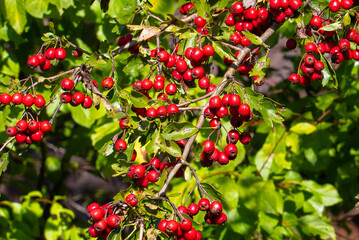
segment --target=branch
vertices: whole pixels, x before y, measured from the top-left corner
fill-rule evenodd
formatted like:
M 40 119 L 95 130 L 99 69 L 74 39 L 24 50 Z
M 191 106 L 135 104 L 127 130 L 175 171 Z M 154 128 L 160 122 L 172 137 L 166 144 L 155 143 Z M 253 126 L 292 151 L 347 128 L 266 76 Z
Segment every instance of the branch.
M 251 44 L 242 50 L 238 56 L 236 61 L 233 62 L 216 88 L 212 93 L 211 97 L 219 95 L 224 88 L 226 84 L 230 81 L 234 79 L 234 75 L 239 66 L 243 61 L 247 54 L 249 54 L 257 45 Z M 166 181 L 161 189 L 156 196 L 160 196 L 165 193 L 165 192 L 168 187 L 170 182 L 177 172 L 183 165 L 182 161 L 179 161 L 173 168 L 169 174 Z M 282 24 L 274 23 L 264 32 L 260 38 L 264 42 L 276 32 L 281 25 Z M 190 137 L 184 149 L 182 156 L 183 161 L 186 161 L 190 151 L 191 147 L 195 140 L 199 132 Z M 196 126 L 199 129 L 201 129 L 204 123 L 205 118 L 203 113 L 209 104 L 208 101 L 202 108 L 202 112 Z
M 0 154 L 4 149 L 5 147 L 15 139 L 15 136 L 13 136 L 13 137 L 8 140 L 8 141 L 3 144 L 3 145 L 0 149 Z

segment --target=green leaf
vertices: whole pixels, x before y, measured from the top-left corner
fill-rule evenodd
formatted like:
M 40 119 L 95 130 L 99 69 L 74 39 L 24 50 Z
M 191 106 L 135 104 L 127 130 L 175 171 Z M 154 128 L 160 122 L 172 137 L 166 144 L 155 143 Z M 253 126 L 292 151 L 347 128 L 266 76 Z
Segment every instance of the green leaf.
M 315 125 L 309 123 L 303 122 L 296 124 L 290 128 L 290 131 L 299 134 L 304 134 L 308 135 L 312 133 L 317 129 Z
M 72 1 L 74 0 L 51 0 L 51 4 L 55 5 L 58 11 L 60 16 L 63 15 L 64 11 L 64 9 L 66 9 L 72 6 L 75 6 L 74 2 Z
M 137 75 L 139 71 L 141 71 L 142 68 L 143 70 L 144 64 L 142 61 L 141 57 L 137 56 L 133 56 L 129 58 L 131 60 L 127 61 L 127 58 L 124 64 L 127 65 L 123 68 L 123 72 L 128 75 L 133 75 L 131 76 Z
M 194 124 L 188 122 L 184 122 L 182 123 L 171 123 L 166 127 L 165 132 L 161 135 L 167 140 L 172 140 L 176 141 L 187 138 L 191 137 L 199 131 L 199 129 L 192 125 Z
M 130 99 L 133 104 L 136 108 L 140 108 L 147 107 L 148 105 L 148 100 L 144 95 L 140 93 L 135 91 L 131 91 L 130 95 Z
M 50 12 L 49 8 L 48 10 L 48 4 L 50 3 L 46 0 L 26 0 L 25 6 L 28 13 L 34 17 L 39 18 L 43 18 L 44 14 L 49 14 Z
M 231 51 L 227 46 L 225 46 L 220 43 L 216 41 L 212 41 L 213 49 L 214 47 L 215 53 L 216 53 L 222 58 L 226 57 L 227 58 L 232 59 L 230 60 L 234 60 L 236 59 L 231 53 L 230 55 Z
M 9 152 L 7 152 L 3 154 L 0 157 L 0 175 L 1 177 L 2 173 L 6 171 L 8 163 L 9 163 Z
M 349 14 L 349 11 L 347 11 L 343 18 L 343 23 L 345 27 L 350 25 L 351 21 L 351 18 Z
M 341 23 L 339 21 L 322 27 L 321 26 L 320 30 L 327 31 L 334 31 L 340 29 L 341 29 Z
M 208 20 L 209 19 L 212 17 L 210 13 L 210 6 L 207 0 L 194 0 L 192 1 L 195 6 L 196 7 L 198 16 L 200 16 Z
M 222 0 L 218 2 L 217 8 L 218 10 L 222 9 L 228 5 L 229 0 Z
M 214 186 L 208 183 L 201 183 L 202 186 L 209 194 L 210 195 L 215 198 L 221 201 L 223 200 L 222 195 Z
M 249 75 L 250 76 L 254 76 L 259 75 L 259 77 L 264 77 L 265 75 L 265 69 L 267 69 L 270 65 L 270 58 L 266 55 L 262 57 L 261 57 L 250 72 Z
M 156 145 L 161 148 L 162 151 L 166 152 L 171 155 L 175 157 L 181 157 L 182 153 L 180 147 L 174 142 L 170 141 L 169 144 L 169 146 L 165 144 L 167 143 L 161 143 L 157 142 Z
M 320 53 L 321 57 L 321 61 L 323 62 L 325 69 L 324 67 L 323 74 L 323 78 L 325 73 L 325 75 L 327 75 L 329 71 L 329 75 L 333 78 L 334 82 L 334 87 L 337 88 L 338 86 L 338 82 L 336 72 L 333 68 L 331 64 L 327 58 L 325 57 Z M 328 80 L 326 78 L 325 82 L 324 79 L 322 84 L 324 87 L 324 83 L 326 85 Z M 326 70 L 327 72 L 324 71 Z
M 6 17 L 9 21 L 10 24 L 15 31 L 19 34 L 21 34 L 24 30 L 27 20 L 25 8 L 25 4 L 24 0 L 4 0 L 5 5 Z
M 100 58 L 99 56 L 101 56 L 96 52 L 94 52 L 88 59 L 86 62 L 86 65 L 90 65 L 94 67 L 98 66 L 96 65 L 106 64 L 106 61 L 105 60 Z
M 319 235 L 321 239 L 336 239 L 336 235 L 333 227 L 328 220 L 324 221 L 321 217 L 313 215 L 307 215 L 298 219 L 298 225 L 302 230 L 303 232 L 309 236 L 317 236 Z
M 110 17 L 115 18 L 121 24 L 126 24 L 130 22 L 135 12 L 138 7 L 136 4 L 136 0 L 123 0 L 119 1 L 110 1 L 109 8 L 108 12 L 107 13 Z
M 251 42 L 252 43 L 256 45 L 262 45 L 263 43 L 263 42 L 260 37 L 257 36 L 252 33 L 251 33 L 247 31 L 242 31 L 242 34 L 246 36 Z
M 333 185 L 327 184 L 321 185 L 311 180 L 305 180 L 300 182 L 299 182 L 304 188 L 310 192 L 319 196 L 324 206 L 332 206 L 342 201 L 341 197 L 339 196 L 338 192 Z
M 105 108 L 101 106 L 98 110 L 94 107 L 92 107 L 89 109 L 85 109 L 80 106 L 76 106 L 78 107 L 69 107 L 73 120 L 78 124 L 84 127 L 89 128 L 94 124 L 96 120 L 101 118 L 105 116 L 106 112 Z

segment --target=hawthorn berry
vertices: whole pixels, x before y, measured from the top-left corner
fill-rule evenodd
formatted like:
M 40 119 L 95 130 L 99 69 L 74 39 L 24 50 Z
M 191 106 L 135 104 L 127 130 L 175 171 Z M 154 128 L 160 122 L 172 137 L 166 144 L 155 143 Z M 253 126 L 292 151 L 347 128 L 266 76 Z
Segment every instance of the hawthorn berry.
M 58 60 L 62 60 L 66 58 L 66 53 L 65 49 L 60 47 L 60 48 L 55 49 L 55 58 Z
M 166 62 L 168 61 L 170 56 L 168 52 L 164 50 L 160 50 L 162 51 L 158 52 L 156 58 L 157 56 L 158 61 L 162 62 Z
M 34 56 L 30 56 L 28 59 L 27 63 L 30 68 L 36 68 L 38 65 L 39 67 L 40 61 L 38 57 L 39 56 L 32 55 Z
M 9 126 L 6 130 L 6 134 L 11 137 L 15 136 L 17 133 L 17 128 L 12 126 Z
M 165 119 L 167 116 L 167 108 L 165 106 L 161 106 L 159 107 L 158 107 L 156 111 L 157 115 L 160 119 Z
M 44 54 L 45 58 L 46 58 L 50 60 L 51 60 L 55 59 L 56 51 L 54 48 L 48 48 L 45 52 L 45 56 Z
M 209 140 L 205 140 L 202 144 L 202 146 L 204 146 L 203 154 L 204 153 L 208 155 L 211 155 L 213 152 L 215 148 L 215 146 L 214 142 L 208 139 Z
M 34 97 L 30 94 L 25 94 L 27 95 L 23 96 L 22 103 L 27 107 L 31 107 L 33 105 L 34 101 Z
M 108 226 L 112 228 L 116 228 L 120 226 L 121 222 L 121 218 L 117 215 L 113 214 L 109 216 L 108 216 L 106 220 Z
M 175 104 L 171 104 L 167 107 L 167 111 L 170 116 L 171 117 L 172 117 L 176 116 L 179 110 L 178 109 L 177 105 Z
M 203 198 L 199 200 L 198 204 L 199 210 L 203 211 L 207 211 L 208 210 L 210 205 L 210 201 L 208 199 L 204 198 Z
M 88 96 L 85 96 L 83 101 L 81 105 L 82 105 L 83 108 L 90 108 L 92 105 L 92 98 Z
M 217 215 L 222 212 L 223 208 L 221 203 L 217 201 L 213 201 L 210 205 L 209 209 L 210 211 L 213 215 Z
M 17 92 L 18 93 L 14 93 L 11 98 L 11 102 L 15 105 L 17 105 L 21 104 L 23 99 L 23 95 L 21 93 Z
M 117 152 L 122 153 L 127 149 L 127 145 L 126 141 L 122 139 L 118 139 L 115 144 L 115 148 Z
M 74 85 L 74 81 L 68 78 L 64 78 L 61 83 L 61 88 L 65 91 L 71 91 L 73 89 Z
M 102 88 L 106 91 L 112 89 L 112 88 L 114 84 L 114 80 L 110 77 L 106 77 L 102 82 Z
M 132 207 L 136 206 L 138 202 L 138 197 L 134 194 L 129 194 L 125 199 L 126 203 L 130 205 Z
M 80 92 L 75 92 L 77 93 L 72 94 L 71 103 L 75 106 L 77 106 L 83 103 L 84 99 L 84 94 Z
M 199 211 L 198 205 L 195 203 L 190 203 L 187 209 L 189 214 L 191 214 L 193 216 L 197 215 Z
M 194 23 L 200 28 L 204 27 L 207 21 L 203 18 L 200 16 L 199 16 L 194 19 Z
M 168 84 L 165 88 L 165 90 L 166 94 L 171 95 L 172 95 L 176 94 L 177 90 L 177 86 L 173 83 Z
M 91 209 L 90 216 L 93 220 L 97 222 L 101 220 L 105 215 L 105 211 L 104 210 L 99 208 L 96 208 L 92 210 Z
M 87 210 L 89 214 L 92 210 L 96 209 L 99 209 L 100 207 L 101 206 L 97 203 L 92 203 L 88 205 Z
M 168 222 L 166 219 L 164 219 L 160 221 L 158 227 L 159 230 L 163 232 L 166 232 L 166 226 Z

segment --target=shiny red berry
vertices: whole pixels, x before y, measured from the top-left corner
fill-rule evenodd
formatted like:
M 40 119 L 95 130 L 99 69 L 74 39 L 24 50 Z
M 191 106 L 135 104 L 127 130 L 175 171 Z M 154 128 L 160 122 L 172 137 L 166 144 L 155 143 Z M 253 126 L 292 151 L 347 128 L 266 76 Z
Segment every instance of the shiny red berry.
M 61 88 L 65 91 L 71 91 L 73 89 L 74 85 L 74 81 L 68 78 L 64 78 L 61 83 Z

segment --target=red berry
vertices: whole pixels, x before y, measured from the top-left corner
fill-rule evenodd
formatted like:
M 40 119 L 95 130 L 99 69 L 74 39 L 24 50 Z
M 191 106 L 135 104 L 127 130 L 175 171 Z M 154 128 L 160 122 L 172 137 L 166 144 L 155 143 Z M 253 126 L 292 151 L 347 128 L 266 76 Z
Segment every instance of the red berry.
M 315 61 L 315 57 L 312 55 L 307 55 L 306 57 L 305 55 L 304 61 L 305 65 L 309 67 L 312 67 L 314 65 Z
M 178 109 L 177 105 L 175 104 L 170 104 L 167 108 L 168 114 L 171 116 L 169 117 L 173 117 L 176 116 L 179 110 Z
M 314 68 L 316 71 L 320 71 L 324 69 L 324 65 L 322 61 L 320 60 L 316 60 L 314 64 Z
M 184 233 L 184 238 L 187 240 L 196 240 L 197 235 L 197 231 L 193 228 L 190 228 L 192 229 Z
M 225 24 L 228 26 L 234 26 L 235 24 L 235 17 L 232 15 L 228 15 L 225 21 Z
M 210 209 L 209 207 L 210 212 L 214 215 L 217 215 L 221 213 L 223 209 L 222 206 L 222 204 L 221 203 L 217 201 L 213 201 L 210 205 Z
M 104 216 L 105 215 L 105 211 L 103 209 L 97 208 L 95 209 L 93 209 L 90 213 L 90 217 L 96 222 L 100 221 Z
M 87 209 L 89 213 L 93 210 L 95 209 L 99 209 L 100 207 L 101 206 L 97 203 L 92 203 L 88 205 Z
M 220 127 L 220 123 L 219 119 L 215 118 L 213 119 L 209 122 L 209 126 L 213 129 L 216 129 Z
M 105 91 L 109 90 L 113 87 L 114 83 L 114 80 L 110 77 L 106 77 L 102 82 L 102 87 Z
M 241 105 L 241 100 L 239 96 L 235 94 L 233 94 L 229 97 L 228 102 L 229 106 L 232 107 L 239 107 L 240 103 Z
M 92 105 L 92 98 L 88 96 L 85 96 L 83 101 L 81 105 L 82 105 L 83 108 L 87 108 L 86 109 L 91 107 Z
M 186 209 L 188 209 L 188 213 L 194 216 L 195 215 L 197 215 L 199 211 L 198 205 L 194 203 L 190 203 L 192 204 L 189 204 L 188 208 Z
M 83 55 L 83 51 L 77 48 L 76 48 L 71 51 L 73 52 L 71 52 L 73 57 L 81 57 Z
M 32 134 L 31 135 L 31 139 L 34 141 L 41 141 L 43 137 L 43 132 L 40 130 L 38 130 L 38 131 Z
M 169 220 L 166 225 L 166 233 L 170 234 L 171 235 L 176 235 L 179 225 L 175 220 Z
M 341 1 L 340 3 L 342 8 L 346 10 L 347 10 L 352 7 L 353 3 L 353 1 L 351 0 L 341 0 Z
M 202 144 L 203 147 L 204 145 L 204 149 L 203 152 L 208 155 L 210 155 L 214 152 L 215 146 L 214 142 L 210 140 L 205 140 Z
M 210 203 L 208 199 L 204 198 L 202 198 L 198 203 L 199 210 L 203 211 L 207 211 L 209 209 Z
M 109 216 L 108 216 L 106 220 L 108 226 L 112 228 L 116 228 L 120 226 L 121 222 L 121 218 L 117 215 L 113 214 Z
M 317 52 L 317 48 L 315 44 L 312 42 L 310 42 L 305 45 L 305 49 L 306 53 L 311 54 L 313 54 Z
M 194 23 L 200 28 L 204 27 L 207 21 L 203 18 L 200 16 L 198 16 L 198 17 L 194 19 Z
M 60 47 L 61 48 L 57 48 L 55 51 L 55 58 L 58 60 L 62 60 L 66 58 L 66 53 L 65 49 Z
M 203 48 L 203 54 L 206 56 L 210 56 L 214 55 L 214 49 L 212 45 L 205 45 Z
M 198 66 L 198 67 L 193 68 L 192 73 L 192 77 L 195 79 L 199 79 L 203 77 L 204 75 L 204 70 L 202 66 Z
M 256 9 L 251 7 L 252 8 L 248 8 L 245 13 L 246 13 L 245 16 L 246 19 L 254 20 L 258 17 L 258 13 Z
M 170 56 L 168 52 L 164 50 L 163 50 L 159 52 L 158 51 L 156 58 L 157 56 L 158 61 L 162 62 L 166 62 L 168 61 Z
M 106 230 L 107 226 L 107 225 L 106 221 L 102 219 L 102 220 L 97 221 L 99 222 L 94 223 L 94 227 L 97 232 L 101 232 L 105 230 Z
M 158 229 L 163 232 L 166 232 L 166 226 L 168 222 L 165 218 L 164 220 L 161 220 L 158 226 Z
M 45 52 L 45 58 L 50 59 L 48 60 L 52 60 L 54 59 L 56 54 L 56 50 L 53 48 L 48 48 Z
M 34 101 L 34 97 L 30 94 L 27 94 L 23 97 L 22 102 L 26 107 L 31 107 L 33 105 Z
M 40 61 L 38 57 L 39 56 L 33 56 L 35 55 L 31 56 L 28 58 L 28 59 L 27 63 L 30 68 L 36 68 L 38 65 L 39 67 Z
M 220 108 L 222 106 L 222 102 L 221 98 L 217 96 L 214 96 L 210 98 L 209 103 L 209 107 L 212 108 Z
M 222 211 L 219 215 L 215 216 L 214 221 L 214 223 L 219 225 L 224 224 L 227 220 L 227 218 L 226 213 L 225 215 Z
M 166 94 L 171 95 L 172 95 L 176 94 L 177 90 L 177 86 L 173 83 L 171 83 L 167 85 L 165 89 Z
M 165 106 L 161 106 L 157 108 L 156 113 L 157 111 L 157 116 L 161 119 L 165 119 L 167 116 L 167 108 Z
M 202 77 L 200 80 L 199 78 L 198 85 L 201 89 L 206 89 L 208 88 L 210 83 L 210 79 L 205 77 Z
M 72 95 L 71 103 L 75 106 L 82 104 L 84 100 L 84 94 L 80 92 L 77 92 Z
M 251 111 L 250 112 L 250 108 L 248 104 L 240 104 L 239 109 L 238 107 L 238 111 L 239 115 L 244 116 L 249 116 Z
M 16 141 L 19 143 L 24 143 L 26 141 L 27 137 L 28 136 L 24 133 L 20 132 L 18 132 L 15 137 Z
M 40 129 L 42 132 L 46 132 L 50 131 L 52 127 L 51 126 L 49 122 L 48 121 L 44 121 L 40 123 Z
M 290 39 L 288 39 L 286 43 L 286 47 L 291 50 L 296 48 L 297 44 L 296 40 L 292 38 Z
M 336 12 L 339 11 L 339 10 L 341 6 L 340 2 L 337 0 L 331 0 L 329 4 L 329 8 L 332 12 Z
M 138 197 L 137 196 L 133 194 L 129 194 L 125 199 L 126 203 L 133 207 L 136 205 L 137 205 L 138 201 Z
M 51 66 L 51 63 L 49 59 L 45 59 L 44 63 L 40 65 L 40 69 L 43 71 L 47 71 Z
M 294 11 L 300 10 L 299 9 L 302 5 L 302 1 L 300 0 L 291 0 L 289 3 L 289 7 Z
M 186 207 L 184 206 L 180 206 L 179 205 L 178 210 L 181 214 L 188 214 L 188 211 Z
M 146 171 L 145 167 L 142 165 L 136 165 L 133 170 L 133 175 L 134 179 L 140 179 L 144 177 L 145 177 Z
M 0 103 L 7 105 L 9 105 L 12 99 L 11 95 L 7 93 L 2 93 L 0 96 Z
M 24 120 L 20 120 L 16 123 L 16 127 L 17 131 L 22 132 L 26 131 L 28 127 L 28 123 Z
M 235 16 L 238 16 L 244 12 L 244 10 L 243 3 L 241 2 L 236 2 L 235 5 L 234 3 L 230 9 L 231 14 Z
M 202 50 L 199 48 L 194 48 L 191 53 L 191 59 L 195 60 L 196 61 L 200 61 L 202 58 L 204 54 Z
M 152 108 L 148 108 L 146 112 L 146 116 L 149 121 L 150 121 L 154 120 L 157 116 L 157 114 L 156 109 L 151 107 Z
M 317 30 L 321 27 L 322 23 L 322 21 L 321 17 L 317 16 L 313 16 L 309 24 L 313 29 Z
M 238 141 L 240 137 L 240 136 L 239 132 L 235 129 L 233 129 L 229 131 L 228 134 L 227 138 L 229 143 L 236 144 Z
M 152 170 L 148 172 L 147 177 L 150 182 L 157 182 L 159 180 L 160 176 L 160 175 L 157 171 L 153 170 Z
M 15 136 L 17 134 L 17 130 L 16 127 L 11 126 L 6 129 L 6 134 L 11 137 Z
M 11 102 L 15 105 L 18 105 L 22 103 L 23 98 L 22 94 L 17 92 L 18 93 L 14 93 L 11 98 Z
M 61 88 L 65 91 L 71 91 L 73 89 L 74 85 L 74 84 L 73 80 L 72 80 L 68 78 L 64 78 L 61 83 Z
M 71 102 L 72 98 L 72 93 L 68 92 L 65 92 L 61 94 L 60 99 L 62 103 L 67 103 Z
M 115 148 L 117 152 L 122 153 L 127 149 L 127 145 L 126 141 L 122 139 L 118 139 L 115 144 Z
M 227 145 L 224 150 L 226 155 L 227 155 L 228 159 L 231 160 L 235 159 L 237 155 L 238 151 L 237 147 L 235 145 L 230 143 L 230 144 Z
M 300 76 L 297 74 L 291 74 L 288 79 L 289 80 L 291 84 L 297 84 L 300 80 Z
M 339 46 L 340 51 L 342 51 L 342 52 L 347 50 L 350 49 L 350 43 L 348 39 L 341 39 L 339 42 L 338 46 Z
M 40 127 L 40 123 L 35 120 L 31 120 L 28 124 L 28 128 L 30 132 L 34 132 L 38 131 Z

